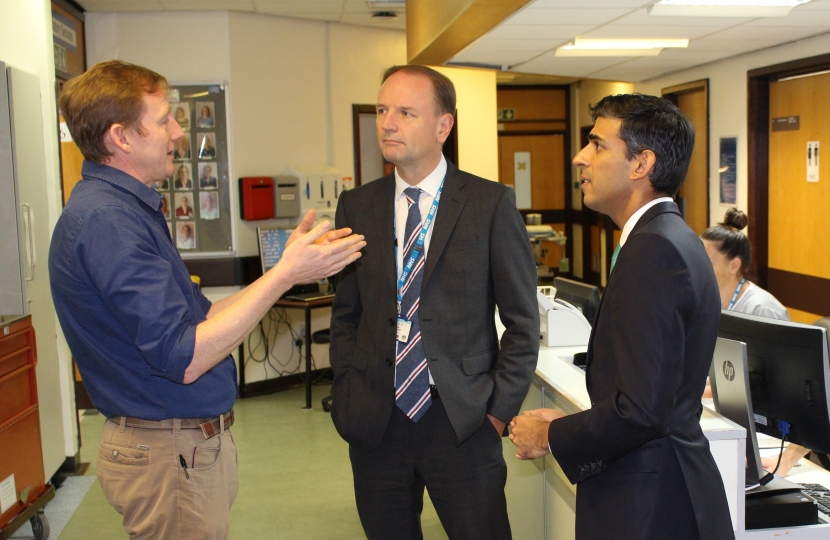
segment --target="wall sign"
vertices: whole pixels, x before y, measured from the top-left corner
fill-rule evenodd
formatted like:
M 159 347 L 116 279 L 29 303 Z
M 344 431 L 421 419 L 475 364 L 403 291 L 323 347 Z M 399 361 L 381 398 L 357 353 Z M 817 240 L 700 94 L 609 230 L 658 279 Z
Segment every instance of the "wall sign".
M 800 116 L 790 116 L 788 117 L 781 117 L 772 119 L 772 132 L 783 131 L 794 131 L 800 129 Z
M 498 121 L 511 121 L 516 119 L 515 109 L 498 109 Z
M 815 183 L 819 182 L 819 141 L 808 141 L 807 144 L 807 182 Z

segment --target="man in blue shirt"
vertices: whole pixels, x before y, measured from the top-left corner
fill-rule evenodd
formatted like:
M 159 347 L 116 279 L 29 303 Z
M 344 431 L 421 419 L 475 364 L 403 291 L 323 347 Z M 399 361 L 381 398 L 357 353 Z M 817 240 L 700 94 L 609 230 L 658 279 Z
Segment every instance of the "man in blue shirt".
M 174 244 L 161 210 L 162 196 L 151 187 L 173 173 L 173 149 L 184 133 L 171 114 L 165 78 L 149 69 L 118 61 L 101 62 L 66 85 L 58 103 L 72 135 L 85 157 L 82 181 L 78 183 L 54 230 L 49 263 L 52 291 L 59 321 L 94 404 L 107 418 L 98 455 L 97 475 L 108 500 L 123 517 L 123 525 L 131 538 L 174 539 L 228 538 L 230 507 L 237 493 L 236 449 L 230 431 L 236 394 L 236 364 L 230 355 L 272 305 L 292 285 L 329 276 L 356 260 L 366 242 L 346 229 L 329 232 L 328 222 L 309 230 L 315 214 L 309 213 L 294 233 L 279 264 L 247 288 L 213 304 L 194 286 Z

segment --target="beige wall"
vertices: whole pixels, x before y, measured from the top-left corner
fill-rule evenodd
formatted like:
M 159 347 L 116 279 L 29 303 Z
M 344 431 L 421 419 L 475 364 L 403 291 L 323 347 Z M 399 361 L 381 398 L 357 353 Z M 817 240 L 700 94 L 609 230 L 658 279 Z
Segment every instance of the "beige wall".
M 710 226 L 721 221 L 727 209 L 732 205 L 720 204 L 718 178 L 720 137 L 738 137 L 737 166 L 737 206 L 746 212 L 748 199 L 747 180 L 748 155 L 747 146 L 747 71 L 758 68 L 830 52 L 830 35 L 825 35 L 709 64 L 696 68 L 682 71 L 635 85 L 636 91 L 660 96 L 662 88 L 708 78 L 710 97 L 710 194 Z
M 571 160 L 581 149 L 583 144 L 580 138 L 582 126 L 593 126 L 588 106 L 595 104 L 606 96 L 632 92 L 634 84 L 629 83 L 595 80 L 583 80 L 571 85 L 570 89 L 571 123 L 572 128 L 571 139 Z M 589 234 L 578 224 L 574 224 L 572 238 L 567 240 L 574 246 L 571 267 L 575 276 L 582 277 L 584 269 L 583 253 L 582 249 L 584 234 Z M 576 211 L 582 209 L 582 196 L 580 187 L 574 187 L 573 181 L 571 186 L 573 207 Z M 601 253 L 602 282 L 605 283 L 606 254 L 605 243 L 605 237 L 601 236 L 600 255 Z M 579 178 L 578 168 L 572 167 L 572 180 L 576 182 Z
M 458 118 L 458 159 L 460 168 L 468 172 L 493 181 L 498 181 L 499 169 L 498 159 L 496 82 L 495 71 L 438 67 L 436 69 L 451 79 L 456 89 Z

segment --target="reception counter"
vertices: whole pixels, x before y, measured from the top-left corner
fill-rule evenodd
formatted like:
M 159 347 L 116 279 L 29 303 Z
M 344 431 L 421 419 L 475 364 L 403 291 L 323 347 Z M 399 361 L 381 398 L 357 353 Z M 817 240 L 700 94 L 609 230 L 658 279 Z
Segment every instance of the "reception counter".
M 554 458 L 550 455 L 533 461 L 521 461 L 515 458 L 515 446 L 505 437 L 504 453 L 508 468 L 508 477 L 506 489 L 508 507 L 514 539 L 574 540 L 576 488 L 568 480 Z M 830 524 L 784 529 L 771 529 L 746 531 L 744 525 L 744 494 L 746 431 L 736 424 L 720 416 L 708 407 L 704 407 L 701 424 L 724 483 L 736 538 L 759 540 L 785 537 L 791 539 L 830 539 Z M 572 364 L 573 354 L 584 351 L 586 347 L 541 347 L 536 374 L 522 409 L 553 408 L 571 414 L 590 408 L 590 400 L 586 389 L 584 372 Z M 830 473 L 803 460 L 798 475 L 787 477 L 796 482 L 830 485 Z

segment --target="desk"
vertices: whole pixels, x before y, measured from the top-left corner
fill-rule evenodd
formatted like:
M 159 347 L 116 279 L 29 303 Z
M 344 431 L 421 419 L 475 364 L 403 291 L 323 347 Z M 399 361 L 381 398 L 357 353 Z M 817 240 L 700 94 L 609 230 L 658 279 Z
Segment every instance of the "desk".
M 508 480 L 506 491 L 514 538 L 557 540 L 574 538 L 575 528 L 576 488 L 568 480 L 554 458 L 549 455 L 533 461 L 521 461 L 514 459 L 515 447 L 507 439 L 504 452 L 508 467 Z M 572 364 L 572 354 L 585 351 L 585 347 L 541 347 L 535 377 L 522 410 L 542 407 L 553 408 L 572 414 L 590 408 L 590 400 L 586 389 L 584 372 Z M 745 430 L 705 408 L 701 424 L 724 482 L 734 530 L 743 529 L 743 483 L 745 447 Z
M 306 403 L 303 408 L 307 410 L 312 408 L 311 381 L 311 310 L 316 308 L 329 307 L 333 304 L 334 297 L 319 299 L 307 301 L 302 301 L 282 299 L 276 301 L 273 306 L 277 308 L 292 309 L 300 309 L 304 310 L 305 331 L 304 344 L 306 356 L 306 364 L 305 368 L 306 378 Z
M 515 446 L 506 438 L 504 444 L 504 455 L 508 468 L 508 478 L 505 490 L 513 537 L 522 539 L 557 540 L 574 538 L 576 489 L 568 480 L 552 455 L 532 461 L 515 460 Z M 723 480 L 736 539 L 762 540 L 784 538 L 795 540 L 830 539 L 830 524 L 783 529 L 745 530 L 745 502 L 744 495 L 746 432 L 743 428 L 722 417 L 709 408 L 704 406 L 701 425 Z M 586 389 L 584 372 L 571 363 L 572 354 L 584 351 L 586 347 L 541 347 L 535 377 L 521 410 L 544 407 L 558 409 L 571 414 L 590 408 L 590 400 Z M 803 459 L 799 467 L 786 478 L 798 483 L 814 483 L 830 486 L 830 473 Z

